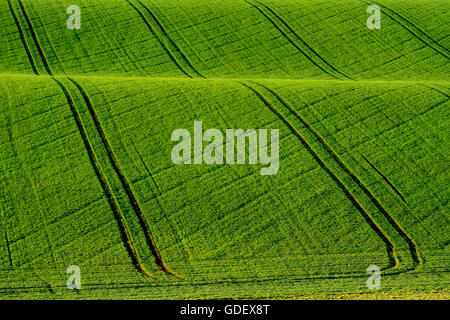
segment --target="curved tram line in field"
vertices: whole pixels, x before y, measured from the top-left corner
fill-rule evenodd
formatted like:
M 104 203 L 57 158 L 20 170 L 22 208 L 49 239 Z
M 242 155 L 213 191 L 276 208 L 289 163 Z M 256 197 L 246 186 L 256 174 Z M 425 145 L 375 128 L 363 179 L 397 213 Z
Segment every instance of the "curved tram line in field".
M 35 46 L 45 70 L 43 72 L 50 76 L 62 90 L 70 107 L 79 132 L 81 136 L 89 157 L 92 166 L 106 196 L 119 226 L 122 235 L 122 239 L 135 267 L 143 274 L 153 277 L 153 275 L 143 266 L 133 242 L 131 235 L 113 192 L 111 187 L 103 171 L 93 148 L 91 144 L 80 114 L 69 91 L 62 81 L 54 77 L 47 60 L 41 47 L 29 17 L 21 1 L 17 0 L 32 37 Z M 74 79 L 66 78 L 73 83 L 81 94 L 90 113 L 92 120 L 101 139 L 109 160 L 115 172 L 118 177 L 143 230 L 145 235 L 147 244 L 154 258 L 156 264 L 161 271 L 171 275 L 175 275 L 164 263 L 157 247 L 154 241 L 149 225 L 141 209 L 128 181 L 120 167 L 104 132 L 94 108 L 88 96 L 82 87 Z M 28 59 L 36 76 L 41 74 L 34 60 L 23 30 L 18 17 L 10 0 L 8 0 L 9 7 L 19 31 L 21 39 L 27 53 Z
M 199 77 L 200 78 L 206 78 L 197 70 L 196 70 L 186 56 L 171 38 L 160 22 L 152 11 L 145 5 L 139 0 L 125 0 L 139 15 L 142 19 L 152 34 L 169 57 L 171 61 L 175 64 L 180 71 L 188 77 L 191 78 Z M 150 21 L 146 17 L 144 13 L 138 8 L 139 5 L 145 10 L 157 26 L 157 28 L 152 26 Z M 172 49 L 165 45 L 161 37 L 165 38 Z M 158 36 L 157 30 L 159 29 L 162 36 Z M 175 58 L 175 54 L 179 55 L 179 59 Z
M 53 79 L 59 86 L 63 92 L 70 107 L 78 129 L 88 154 L 91 164 L 106 196 L 117 221 L 122 235 L 122 239 L 133 262 L 133 263 L 139 271 L 146 275 L 151 276 L 151 275 L 144 267 L 140 261 L 134 245 L 129 231 L 126 225 L 125 220 L 120 211 L 118 203 L 104 174 L 97 158 L 89 141 L 87 133 L 85 129 L 78 111 L 70 94 L 64 84 L 55 78 Z
M 400 198 L 406 205 L 407 203 L 407 202 L 402 194 L 393 184 L 377 167 L 362 154 L 360 154 L 361 156 L 367 163 L 386 183 Z
M 315 137 L 332 157 L 339 166 L 356 184 L 364 193 L 381 213 L 402 239 L 407 243 L 413 262 L 413 270 L 418 265 L 422 263 L 422 258 L 414 242 L 406 233 L 403 229 L 392 217 L 373 194 L 368 189 L 362 182 L 343 162 L 327 142 L 285 101 L 274 91 L 259 83 L 252 81 L 266 90 L 271 94 L 299 120 Z M 370 215 L 364 210 L 351 193 L 339 179 L 326 165 L 304 138 L 286 118 L 282 113 L 278 111 L 274 105 L 253 87 L 245 83 L 239 82 L 244 86 L 251 91 L 275 114 L 280 118 L 291 131 L 302 143 L 313 157 L 338 185 L 348 198 L 386 245 L 390 260 L 390 266 L 395 267 L 400 266 L 394 244 L 388 238 Z
M 147 220 L 144 215 L 142 210 L 138 203 L 137 199 L 133 192 L 130 184 L 125 175 L 120 167 L 115 155 L 107 139 L 99 119 L 91 102 L 87 94 L 81 86 L 76 81 L 71 78 L 68 78 L 77 88 L 83 97 L 88 108 L 98 133 L 107 152 L 108 157 L 119 179 L 133 209 L 139 220 L 141 227 L 144 231 L 147 243 L 158 267 L 163 271 L 170 274 L 173 274 L 164 263 L 156 245 Z
M 312 148 L 306 140 L 295 128 L 283 114 L 278 111 L 273 104 L 266 99 L 261 93 L 251 86 L 242 82 L 238 82 L 242 85 L 254 93 L 290 130 L 294 134 L 320 166 L 332 179 L 361 214 L 366 221 L 386 245 L 390 263 L 388 268 L 396 267 L 398 264 L 398 259 L 392 242 L 388 239 L 380 228 L 364 209 L 362 207 L 351 193 L 340 179 L 328 168 L 324 162 Z
M 17 0 L 22 14 L 27 24 L 30 35 L 36 51 L 28 45 L 26 35 L 12 4 L 12 0 L 8 0 L 10 10 L 16 24 L 29 61 L 34 73 L 38 75 L 42 73 L 47 74 L 56 82 L 63 92 L 71 109 L 79 131 L 88 153 L 91 164 L 98 178 L 121 230 L 123 241 L 132 260 L 137 269 L 144 274 L 152 276 L 145 268 L 140 260 L 132 240 L 131 235 L 109 183 L 105 176 L 91 143 L 84 124 L 69 90 L 62 81 L 54 78 L 29 17 L 21 0 Z M 130 184 L 121 168 L 104 132 L 96 112 L 86 92 L 77 81 L 71 78 L 67 78 L 78 90 L 84 101 L 110 163 L 120 181 L 122 187 L 145 235 L 146 241 L 158 267 L 163 272 L 174 275 L 164 263 L 155 242 L 149 226 Z M 389 261 L 389 269 L 399 266 L 399 259 L 393 243 L 389 239 L 376 222 L 364 209 L 344 184 L 324 162 L 300 133 L 275 106 L 256 89 L 247 83 L 239 82 L 243 86 L 255 94 L 289 129 L 300 141 L 317 162 L 327 173 L 343 192 L 360 213 L 365 220 L 386 245 Z M 413 262 L 413 268 L 422 263 L 422 258 L 413 241 L 362 182 L 344 163 L 326 141 L 285 101 L 274 91 L 257 82 L 251 81 L 267 91 L 297 119 L 319 142 L 327 151 L 338 165 L 345 172 L 370 200 L 403 240 L 407 243 Z M 323 58 L 312 48 L 276 13 L 272 9 L 257 0 L 244 0 L 256 9 L 300 52 L 310 61 L 324 72 L 337 79 L 345 78 L 349 80 L 353 79 L 337 69 Z M 205 78 L 192 65 L 187 58 L 169 36 L 155 15 L 140 0 L 124 0 L 136 10 L 147 26 L 169 57 L 184 74 L 190 78 L 198 77 Z M 148 13 L 158 28 L 153 27 L 149 21 L 137 6 L 139 4 Z M 437 51 L 434 45 L 421 38 L 407 27 L 401 24 L 420 40 Z M 375 167 L 369 163 L 383 178 L 392 187 L 388 180 Z M 394 186 L 394 191 L 405 201 L 403 197 Z M 41 59 L 34 60 L 33 51 Z M 165 38 L 169 46 L 165 45 L 161 38 Z M 161 35 L 157 34 L 159 27 Z M 39 60 L 43 65 L 38 65 Z M 395 13 L 390 9 L 391 14 Z
M 441 44 L 441 43 L 434 39 L 417 26 L 412 22 L 395 11 L 389 8 L 384 5 L 380 5 L 382 12 L 392 20 L 398 24 L 408 32 L 428 47 L 432 49 L 436 52 L 448 59 L 449 59 L 449 52 L 448 48 Z M 371 5 L 371 3 L 362 0 L 360 1 L 368 5 Z
M 272 9 L 266 5 L 256 0 L 243 0 L 247 3 L 259 11 L 293 46 L 313 64 L 325 73 L 336 79 L 340 80 L 344 79 L 351 80 L 355 80 L 339 70 L 321 56 L 283 19 Z M 283 26 L 287 29 L 283 32 Z
M 37 69 L 31 54 L 31 51 L 26 42 L 25 36 L 21 25 L 16 14 L 11 2 L 11 0 L 6 0 L 8 1 L 9 9 L 13 17 L 15 23 L 18 29 L 19 34 L 21 41 L 24 46 L 28 59 L 32 68 L 33 72 L 37 75 L 38 73 Z

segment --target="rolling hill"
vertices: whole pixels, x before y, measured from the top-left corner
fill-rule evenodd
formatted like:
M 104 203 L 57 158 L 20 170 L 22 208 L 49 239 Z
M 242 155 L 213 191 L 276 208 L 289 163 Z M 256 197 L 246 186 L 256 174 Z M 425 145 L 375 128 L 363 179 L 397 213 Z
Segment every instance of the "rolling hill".
M 448 298 L 450 264 L 449 247 L 449 142 L 450 6 L 447 0 L 383 0 L 376 3 L 381 9 L 381 30 L 366 27 L 367 1 L 310 0 L 218 0 L 80 0 L 81 29 L 67 29 L 67 9 L 74 1 L 38 0 L 4 0 L 0 5 L 0 298 L 12 298 L 118 298 L 179 299 L 202 298 Z M 195 121 L 201 121 L 205 131 L 211 127 L 223 132 L 230 128 L 279 130 L 279 169 L 274 175 L 260 175 L 261 164 L 213 164 L 194 164 L 176 164 L 171 159 L 173 130 L 183 128 L 193 134 Z M 80 266 L 82 289 L 68 290 L 66 268 L 71 265 Z M 373 264 L 381 268 L 381 290 L 367 289 L 367 268 Z

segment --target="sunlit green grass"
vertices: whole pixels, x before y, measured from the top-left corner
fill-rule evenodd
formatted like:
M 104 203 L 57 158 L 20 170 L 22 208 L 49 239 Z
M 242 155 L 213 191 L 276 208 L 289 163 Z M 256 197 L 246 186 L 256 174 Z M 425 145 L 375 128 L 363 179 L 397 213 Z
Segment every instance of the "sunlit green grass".
M 0 298 L 351 298 L 446 297 L 449 283 L 448 139 L 449 121 L 449 33 L 445 25 L 450 8 L 446 1 L 382 1 L 382 29 L 370 31 L 366 26 L 366 2 L 351 1 L 161 1 L 80 1 L 82 29 L 66 29 L 67 9 L 71 1 L 13 0 L 0 3 L 0 170 Z M 275 176 L 260 176 L 260 165 L 175 165 L 171 159 L 171 132 L 182 127 L 192 132 L 195 120 L 202 120 L 204 128 L 280 129 L 280 169 Z M 66 289 L 66 269 L 70 264 L 81 267 L 82 289 L 76 292 Z M 382 268 L 382 289 L 375 292 L 366 288 L 367 267 L 374 264 Z

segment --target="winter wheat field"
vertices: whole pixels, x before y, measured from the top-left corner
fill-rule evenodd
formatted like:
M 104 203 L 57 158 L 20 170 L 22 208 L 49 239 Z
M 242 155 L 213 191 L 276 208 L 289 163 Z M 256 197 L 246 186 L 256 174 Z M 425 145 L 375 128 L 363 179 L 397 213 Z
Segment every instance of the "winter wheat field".
M 450 274 L 449 174 L 450 80 L 450 2 L 446 0 L 380 0 L 375 3 L 351 0 L 0 0 L 0 299 L 47 299 L 219 299 L 449 298 Z

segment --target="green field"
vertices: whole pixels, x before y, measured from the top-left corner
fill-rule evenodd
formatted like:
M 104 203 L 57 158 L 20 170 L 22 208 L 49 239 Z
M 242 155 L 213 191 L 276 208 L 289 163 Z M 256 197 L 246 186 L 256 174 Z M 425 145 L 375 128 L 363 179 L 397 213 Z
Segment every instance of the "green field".
M 368 1 L 351 0 L 77 0 L 1 0 L 0 13 L 0 299 L 90 299 L 94 298 L 159 299 L 240 298 L 333 299 L 450 298 L 449 148 L 450 118 L 450 3 L 446 0 L 382 0 L 375 2 L 381 9 L 381 30 L 366 27 Z M 204 128 L 216 128 L 224 132 L 230 128 L 279 130 L 279 171 L 273 175 L 260 175 L 260 164 L 173 164 L 171 133 L 180 127 L 194 131 L 194 121 L 202 121 Z M 81 269 L 81 290 L 68 290 L 66 268 L 76 264 Z M 81 29 L 68 29 L 66 9 L 76 3 L 81 9 Z M 381 289 L 369 289 L 366 284 L 370 264 L 381 268 Z

